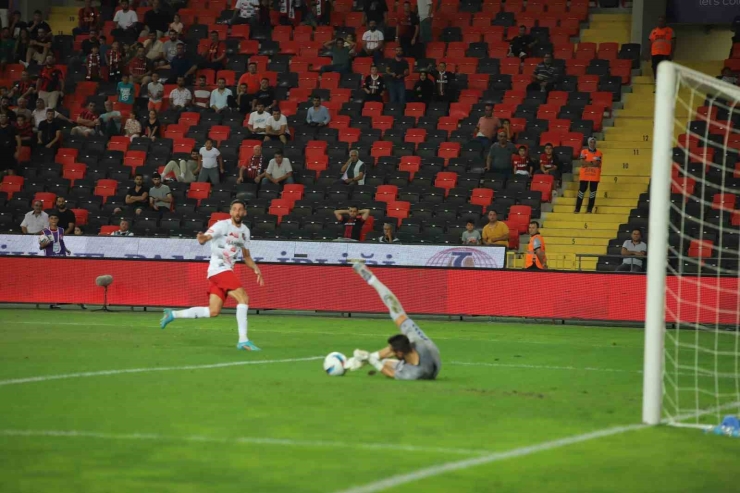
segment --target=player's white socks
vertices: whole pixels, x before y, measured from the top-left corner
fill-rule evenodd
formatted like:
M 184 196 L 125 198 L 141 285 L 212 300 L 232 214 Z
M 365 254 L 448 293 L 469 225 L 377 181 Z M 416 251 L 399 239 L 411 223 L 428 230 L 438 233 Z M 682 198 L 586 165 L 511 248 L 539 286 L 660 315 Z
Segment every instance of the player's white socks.
M 210 311 L 208 307 L 193 307 L 191 308 L 172 312 L 174 318 L 210 318 Z
M 236 307 L 236 316 L 238 328 L 239 339 L 238 343 L 247 342 L 248 340 L 247 334 L 248 328 L 248 322 L 247 318 L 248 310 L 248 304 L 238 304 Z
M 383 283 L 379 281 L 377 277 L 373 275 L 368 284 L 374 288 L 378 293 L 381 299 L 389 311 L 390 317 L 395 321 L 402 316 L 405 316 L 405 311 L 396 297 L 391 290 L 386 287 Z

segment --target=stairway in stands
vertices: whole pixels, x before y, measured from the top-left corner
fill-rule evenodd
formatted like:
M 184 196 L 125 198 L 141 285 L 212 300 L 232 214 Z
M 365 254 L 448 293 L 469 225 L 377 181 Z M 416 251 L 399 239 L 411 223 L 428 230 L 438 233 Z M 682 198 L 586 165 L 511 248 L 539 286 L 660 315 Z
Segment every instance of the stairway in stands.
M 61 34 L 72 35 L 72 29 L 78 26 L 77 16 L 79 7 L 71 6 L 52 6 L 51 10 L 47 21 L 52 28 L 54 34 Z

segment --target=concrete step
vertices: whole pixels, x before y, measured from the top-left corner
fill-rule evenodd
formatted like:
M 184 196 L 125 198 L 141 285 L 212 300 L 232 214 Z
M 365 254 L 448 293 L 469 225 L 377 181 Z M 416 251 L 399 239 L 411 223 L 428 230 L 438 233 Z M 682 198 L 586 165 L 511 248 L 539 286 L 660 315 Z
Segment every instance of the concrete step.
M 623 23 L 627 23 L 631 24 L 632 20 L 632 13 L 614 13 L 610 11 L 605 13 L 594 13 L 590 15 L 590 20 L 589 25 L 593 25 L 594 22 L 608 22 Z
M 607 199 L 634 200 L 636 204 L 639 197 L 639 195 L 647 191 L 647 186 L 636 186 L 632 185 L 629 188 L 621 187 L 616 190 L 608 190 L 600 186 L 596 196 L 600 200 Z M 566 203 L 575 205 L 575 200 L 577 197 L 577 187 L 572 187 L 574 188 L 564 190 L 558 200 L 558 205 L 561 199 L 571 201 L 573 202 L 563 202 Z
M 611 198 L 599 197 L 599 202 L 597 203 L 601 206 L 618 207 L 628 207 L 632 208 L 636 206 L 638 195 L 634 195 L 633 197 L 627 198 Z M 553 212 L 560 212 L 555 208 L 557 207 L 563 206 L 568 208 L 561 212 L 567 212 L 572 211 L 576 201 L 576 195 L 572 197 L 566 197 L 564 196 L 558 197 L 556 202 L 553 206 Z
M 629 203 L 624 206 L 616 206 L 604 204 L 602 201 L 597 201 L 597 212 L 599 216 L 604 215 L 611 215 L 628 218 L 631 210 L 636 207 L 636 202 Z M 565 213 L 572 214 L 576 200 L 573 200 L 573 204 L 559 203 L 553 207 L 553 213 Z M 549 220 L 552 212 L 546 216 Z
M 607 248 L 603 246 L 569 245 L 555 245 L 549 244 L 545 239 L 547 247 L 546 249 L 548 257 L 553 254 L 589 254 L 602 255 L 606 254 Z
M 599 238 L 609 240 L 616 238 L 618 225 L 611 229 L 593 229 L 586 231 L 581 224 L 581 228 L 571 228 L 545 227 L 541 228 L 541 233 L 546 239 L 550 237 L 573 238 L 582 237 L 587 234 L 591 238 Z
M 607 223 L 618 223 L 628 218 L 630 210 L 628 209 L 620 213 L 605 213 L 583 214 L 584 210 L 580 215 L 573 214 L 573 209 L 564 207 L 544 215 L 544 223 L 551 227 L 551 222 L 554 221 L 558 222 L 580 220 L 579 218 L 582 217 L 592 222 Z
M 610 240 L 605 238 L 577 237 L 561 237 L 555 236 L 547 239 L 546 242 L 548 249 L 550 245 L 575 245 L 594 246 L 607 247 Z
M 607 140 L 599 142 L 598 147 L 603 151 L 609 150 L 609 152 L 616 150 L 629 150 L 638 149 L 645 152 L 652 152 L 652 143 L 649 135 L 649 140 L 645 141 L 623 140 L 625 141 L 615 140 Z M 604 154 L 608 154 L 605 151 Z
M 73 6 L 52 6 L 50 10 L 50 16 L 57 14 L 72 15 L 77 16 L 79 9 L 79 7 Z
M 649 181 L 649 177 L 625 176 L 613 176 L 608 180 L 602 179 L 597 190 L 602 191 L 608 190 L 611 191 L 617 191 L 640 190 L 646 188 Z M 577 190 L 579 187 L 578 181 L 575 181 L 564 184 L 564 190 Z
M 573 219 L 569 220 L 555 220 L 545 219 L 543 223 L 548 229 L 568 229 L 566 230 L 581 229 L 581 236 L 591 235 L 591 231 L 607 231 L 614 236 L 620 224 L 626 223 L 626 217 L 622 220 L 605 221 L 589 219 L 599 215 L 597 214 L 585 214 L 585 207 L 580 214 L 570 214 Z M 583 218 L 583 220 L 578 220 L 578 218 Z

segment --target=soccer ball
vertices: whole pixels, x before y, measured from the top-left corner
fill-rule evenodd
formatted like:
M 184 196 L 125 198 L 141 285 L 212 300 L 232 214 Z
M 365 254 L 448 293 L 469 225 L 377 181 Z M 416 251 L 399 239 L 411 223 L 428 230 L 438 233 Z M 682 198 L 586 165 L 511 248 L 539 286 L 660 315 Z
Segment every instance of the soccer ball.
M 346 361 L 346 357 L 342 354 L 338 352 L 333 352 L 326 356 L 323 364 L 323 368 L 327 375 L 332 376 L 340 376 L 344 375 L 345 371 L 344 365 Z

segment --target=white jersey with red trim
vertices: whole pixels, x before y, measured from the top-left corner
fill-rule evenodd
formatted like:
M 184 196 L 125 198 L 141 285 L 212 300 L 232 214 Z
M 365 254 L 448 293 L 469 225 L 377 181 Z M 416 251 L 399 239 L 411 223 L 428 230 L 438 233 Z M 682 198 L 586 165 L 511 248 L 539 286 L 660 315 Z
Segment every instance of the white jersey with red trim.
M 206 234 L 211 236 L 211 257 L 207 275 L 208 279 L 209 278 L 225 271 L 233 271 L 234 267 L 240 256 L 242 248 L 246 249 L 250 249 L 250 231 L 248 227 L 243 224 L 236 226 L 233 224 L 231 219 L 217 221 L 209 228 Z

